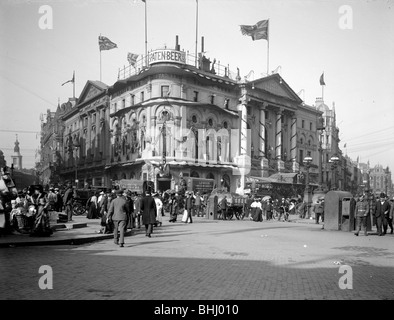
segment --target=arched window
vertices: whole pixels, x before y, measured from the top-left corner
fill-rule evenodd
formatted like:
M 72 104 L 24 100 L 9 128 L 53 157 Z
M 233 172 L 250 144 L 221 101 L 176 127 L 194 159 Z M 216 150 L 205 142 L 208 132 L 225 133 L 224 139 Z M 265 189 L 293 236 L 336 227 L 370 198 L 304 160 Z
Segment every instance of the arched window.
M 222 177 L 221 186 L 226 188 L 228 192 L 230 190 L 230 186 L 231 182 L 230 177 L 226 174 L 225 173 Z
M 215 179 L 215 178 L 214 174 L 210 172 L 210 173 L 207 174 L 206 178 L 209 179 Z
M 199 178 L 199 176 L 198 172 L 194 171 L 192 171 L 190 176 L 192 177 Z

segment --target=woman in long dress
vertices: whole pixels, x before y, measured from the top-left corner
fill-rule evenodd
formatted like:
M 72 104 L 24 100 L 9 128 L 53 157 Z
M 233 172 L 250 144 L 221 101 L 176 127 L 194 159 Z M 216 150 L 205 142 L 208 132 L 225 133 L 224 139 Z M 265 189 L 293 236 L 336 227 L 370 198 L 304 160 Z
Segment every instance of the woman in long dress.
M 252 217 L 253 221 L 258 222 L 259 222 L 263 221 L 262 216 L 262 206 L 261 202 L 259 198 L 255 198 L 255 199 L 251 206 L 252 210 Z
M 169 222 L 176 222 L 177 218 L 178 210 L 178 205 L 176 197 L 173 193 L 170 198 L 169 201 L 170 217 Z
M 50 220 L 48 212 L 47 205 L 45 198 L 40 198 L 39 201 L 37 208 L 37 214 L 36 212 L 33 228 L 31 234 L 30 232 L 30 236 L 50 236 L 53 232 L 51 228 L 50 229 L 50 224 L 49 220 Z
M 88 201 L 87 205 L 88 209 L 87 218 L 90 219 L 94 219 L 98 218 L 98 199 L 96 194 L 95 194 L 91 196 L 91 197 Z
M 154 198 L 156 205 L 157 214 L 156 215 L 156 226 L 161 226 L 162 224 L 162 210 L 163 204 L 157 193 L 155 195 L 154 193 Z

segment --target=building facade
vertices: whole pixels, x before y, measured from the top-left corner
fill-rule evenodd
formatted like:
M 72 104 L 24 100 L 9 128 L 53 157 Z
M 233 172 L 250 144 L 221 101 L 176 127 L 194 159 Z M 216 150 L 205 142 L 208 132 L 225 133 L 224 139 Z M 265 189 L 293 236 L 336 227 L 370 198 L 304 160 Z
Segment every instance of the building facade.
M 70 99 L 59 119 L 58 134 L 51 138 L 52 126 L 48 125 L 42 128 L 46 137 L 42 144 L 44 154 L 50 146 L 58 150 L 59 175 L 62 182 L 69 181 L 76 183 L 80 187 L 114 187 L 122 180 L 153 181 L 158 190 L 178 189 L 185 178 L 197 178 L 212 181 L 212 187 L 223 187 L 232 192 L 244 190 L 246 179 L 258 181 L 287 181 L 297 184 L 306 184 L 305 176 L 309 173 L 309 183 L 318 187 L 321 178 L 328 188 L 332 179 L 327 164 L 331 155 L 341 154 L 338 145 L 338 129 L 335 123 L 335 114 L 321 100 L 317 106 L 307 106 L 278 73 L 274 73 L 265 77 L 251 81 L 240 78 L 239 71 L 235 73 L 200 54 L 197 62 L 183 51 L 164 48 L 151 51 L 147 58 L 143 57 L 134 65 L 119 72 L 118 80 L 110 87 L 98 81 L 87 81 L 78 99 Z M 320 129 L 322 116 L 324 120 L 325 131 Z M 307 166 L 304 162 L 305 157 L 310 157 L 311 161 Z M 319 158 L 323 163 L 321 176 Z M 319 151 L 320 140 L 323 152 Z
M 387 195 L 392 196 L 390 197 L 394 196 L 393 192 L 393 188 L 391 176 L 391 172 L 389 168 L 389 167 L 384 168 L 382 165 L 375 165 L 374 167 L 370 169 L 370 185 L 373 192 L 377 195 L 378 195 L 383 192 Z
M 79 188 L 90 187 L 101 187 L 107 185 L 103 174 L 106 161 L 109 156 L 109 97 L 107 92 L 108 86 L 100 81 L 94 81 L 88 80 L 78 99 L 75 103 L 62 118 L 64 124 L 62 157 L 64 160 L 64 165 L 62 169 L 61 174 L 63 181 L 74 182 Z

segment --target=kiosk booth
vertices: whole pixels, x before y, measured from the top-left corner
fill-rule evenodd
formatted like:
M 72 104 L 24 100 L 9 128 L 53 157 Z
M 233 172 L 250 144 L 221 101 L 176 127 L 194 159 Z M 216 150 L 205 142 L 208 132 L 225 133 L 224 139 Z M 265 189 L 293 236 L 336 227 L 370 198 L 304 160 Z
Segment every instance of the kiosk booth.
M 328 230 L 353 231 L 355 230 L 355 225 L 354 208 L 351 204 L 352 195 L 350 192 L 342 191 L 330 191 L 325 195 L 324 218 L 324 229 Z

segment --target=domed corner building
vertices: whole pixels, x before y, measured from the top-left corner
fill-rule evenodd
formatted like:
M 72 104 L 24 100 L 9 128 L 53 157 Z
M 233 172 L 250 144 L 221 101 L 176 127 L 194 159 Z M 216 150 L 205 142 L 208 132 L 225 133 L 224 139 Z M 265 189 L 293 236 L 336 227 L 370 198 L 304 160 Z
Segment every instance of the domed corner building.
M 146 60 L 144 56 L 134 64 L 119 71 L 118 80 L 107 89 L 110 99 L 109 123 L 110 141 L 110 150 L 104 172 L 106 183 L 119 181 L 125 179 L 149 180 L 154 182 L 157 190 L 176 189 L 181 185 L 183 179 L 190 183 L 191 178 L 211 179 L 212 183 L 209 187 L 223 187 L 232 192 L 245 188 L 246 181 L 260 182 L 276 172 L 287 172 L 290 180 L 294 182 L 302 164 L 297 153 L 299 145 L 296 132 L 301 125 L 299 111 L 302 101 L 286 83 L 278 73 L 252 81 L 242 80 L 238 72 L 234 74 L 226 67 L 211 61 L 200 53 L 197 62 L 195 57 L 183 51 L 164 48 L 150 51 Z M 317 119 L 322 113 L 314 108 L 301 111 L 313 115 L 310 119 Z M 316 122 L 307 127 L 311 133 L 316 134 Z M 314 153 L 314 163 L 318 158 Z M 164 174 L 161 166 L 165 164 Z M 311 148 L 310 152 L 317 153 Z

